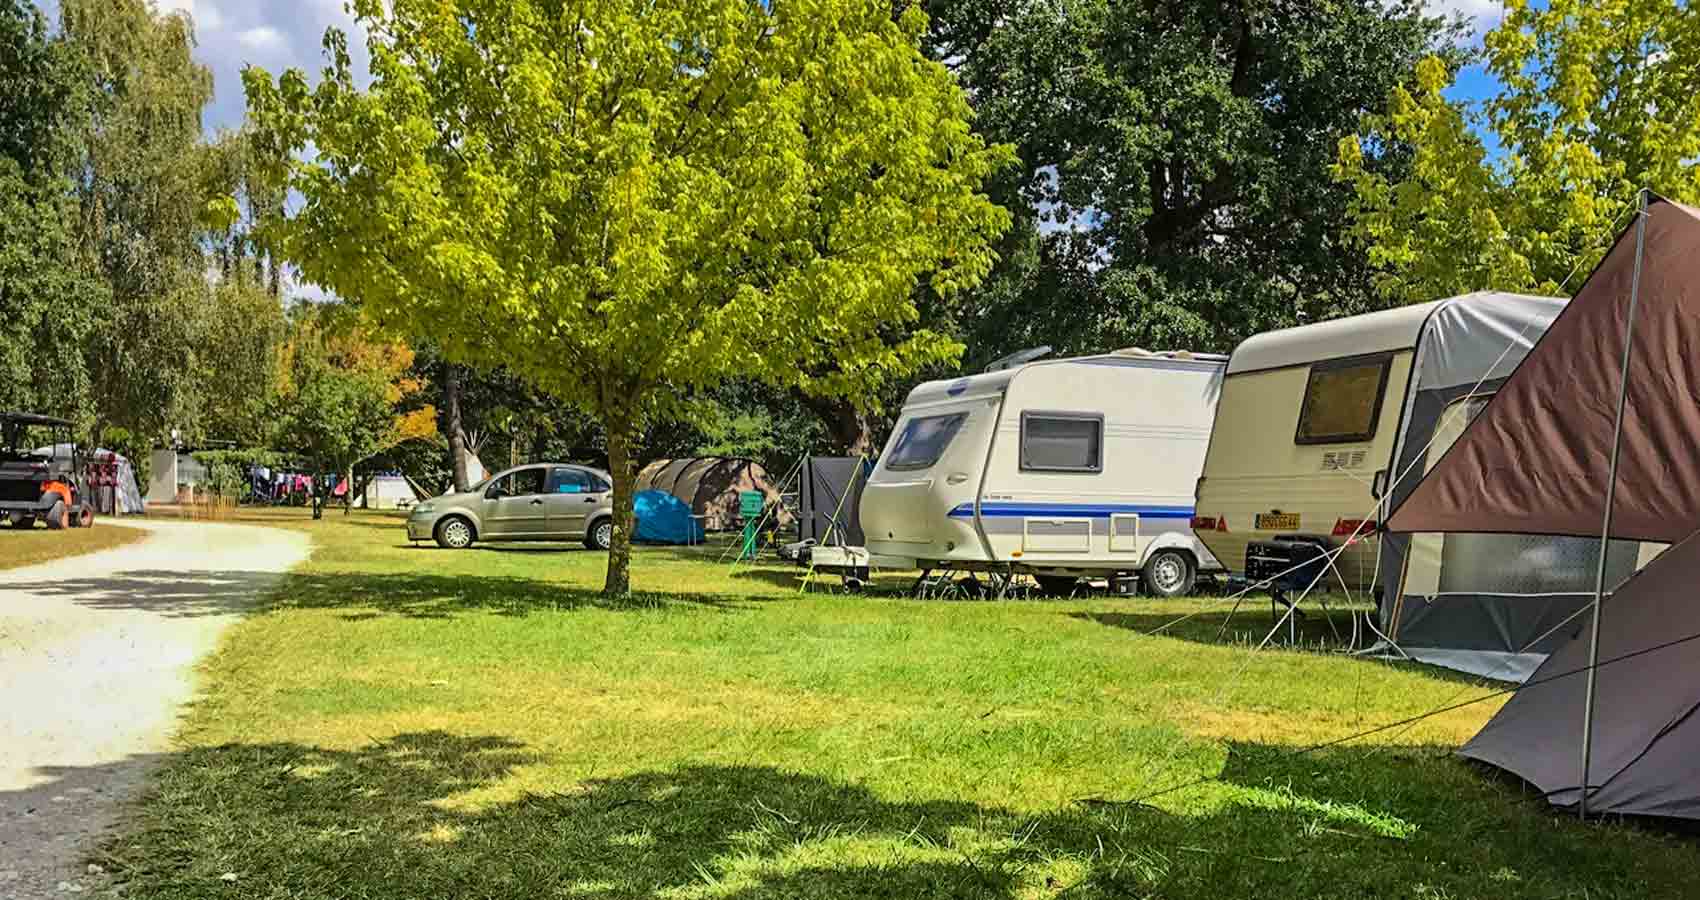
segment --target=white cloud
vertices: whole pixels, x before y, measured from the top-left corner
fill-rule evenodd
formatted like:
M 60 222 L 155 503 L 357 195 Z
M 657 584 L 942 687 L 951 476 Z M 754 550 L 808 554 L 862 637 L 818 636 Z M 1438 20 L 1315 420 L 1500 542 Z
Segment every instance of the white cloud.
M 1431 12 L 1443 14 L 1448 16 L 1461 15 L 1468 21 L 1474 32 L 1470 40 L 1479 41 L 1483 35 L 1494 27 L 1502 20 L 1504 12 L 1504 0 L 1426 0 L 1426 6 Z
M 285 39 L 281 32 L 269 25 L 262 25 L 243 30 L 235 36 L 239 44 L 252 50 L 261 51 L 269 51 L 274 50 L 284 45 Z
M 197 37 L 203 37 L 209 33 L 221 29 L 225 23 L 225 19 L 215 4 L 204 0 L 155 0 L 160 13 L 182 12 L 188 14 L 195 26 Z

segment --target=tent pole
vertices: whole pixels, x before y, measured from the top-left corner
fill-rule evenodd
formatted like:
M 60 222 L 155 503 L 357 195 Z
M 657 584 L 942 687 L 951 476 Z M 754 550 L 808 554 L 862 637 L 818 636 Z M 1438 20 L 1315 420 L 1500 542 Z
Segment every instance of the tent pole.
M 1596 587 L 1591 608 L 1591 622 L 1582 729 L 1580 798 L 1578 805 L 1579 817 L 1586 820 L 1590 787 L 1591 748 L 1603 597 L 1609 542 L 1611 534 L 1623 426 L 1629 381 L 1629 371 L 1643 260 L 1649 192 L 1644 188 L 1639 194 L 1636 230 L 1636 248 L 1629 305 L 1625 327 L 1625 340 L 1620 371 L 1620 388 L 1617 406 L 1596 573 Z

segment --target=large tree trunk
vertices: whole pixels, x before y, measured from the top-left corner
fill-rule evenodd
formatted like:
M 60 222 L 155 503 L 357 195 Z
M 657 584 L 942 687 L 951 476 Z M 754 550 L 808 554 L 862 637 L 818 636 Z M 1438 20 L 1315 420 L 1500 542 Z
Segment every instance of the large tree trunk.
M 635 528 L 635 515 L 633 502 L 636 469 L 632 454 L 638 433 L 629 423 L 608 421 L 607 444 L 610 472 L 613 482 L 613 534 L 609 552 L 603 595 L 611 597 L 622 597 L 630 593 L 630 573 L 631 541 Z
M 461 369 L 453 363 L 446 363 L 443 387 L 454 492 L 467 492 L 471 486 L 468 470 L 468 443 L 463 424 L 461 404 Z
M 832 451 L 847 456 L 873 456 L 879 451 L 874 445 L 874 425 L 868 415 L 851 403 L 842 399 L 805 397 L 806 403 L 821 419 L 828 431 Z

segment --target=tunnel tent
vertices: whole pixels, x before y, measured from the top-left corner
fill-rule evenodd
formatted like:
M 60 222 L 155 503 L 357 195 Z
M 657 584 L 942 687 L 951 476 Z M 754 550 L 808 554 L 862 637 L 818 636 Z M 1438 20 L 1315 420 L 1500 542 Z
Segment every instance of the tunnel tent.
M 1379 562 L 1377 608 L 1379 627 L 1388 640 L 1380 648 L 1428 663 L 1507 681 L 1523 682 L 1568 633 L 1554 629 L 1591 601 L 1598 541 L 1547 535 L 1389 532 L 1383 535 Z M 1422 473 L 1435 464 L 1522 361 L 1566 305 L 1564 299 L 1480 291 L 1440 303 L 1423 323 L 1405 399 L 1392 473 L 1381 477 L 1391 485 L 1388 506 L 1395 506 L 1415 489 Z M 1634 571 L 1640 545 L 1629 542 L 1614 545 L 1609 559 L 1613 571 L 1624 577 Z
M 1559 807 L 1579 806 L 1596 813 L 1651 815 L 1700 820 L 1700 604 L 1694 598 L 1700 568 L 1700 458 L 1687 451 L 1700 443 L 1700 370 L 1688 363 L 1695 335 L 1700 333 L 1700 210 L 1645 194 L 1640 213 L 1517 369 L 1410 494 L 1395 507 L 1387 525 L 1397 531 L 1538 534 L 1669 543 L 1674 546 L 1605 594 L 1595 614 L 1578 613 L 1573 638 L 1559 646 L 1460 753 L 1519 776 Z
M 653 462 L 640 471 L 637 486 L 639 490 L 650 489 L 661 490 L 673 493 L 677 480 L 684 469 L 697 459 L 695 458 L 681 458 L 679 459 L 664 459 Z
M 742 523 L 739 492 L 752 491 L 762 493 L 769 504 L 777 502 L 779 494 L 766 469 L 756 461 L 735 457 L 693 457 L 657 460 L 646 465 L 638 474 L 637 490 L 664 490 L 685 503 L 707 531 L 723 531 L 738 528 Z

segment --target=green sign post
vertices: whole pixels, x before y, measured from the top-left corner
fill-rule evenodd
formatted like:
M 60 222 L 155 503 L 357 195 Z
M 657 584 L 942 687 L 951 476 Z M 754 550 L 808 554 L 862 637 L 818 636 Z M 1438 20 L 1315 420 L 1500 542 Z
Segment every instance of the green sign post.
M 756 559 L 758 545 L 758 532 L 766 501 L 765 495 L 759 491 L 740 491 L 739 495 L 740 507 L 740 516 L 744 523 L 739 558 L 750 560 Z

